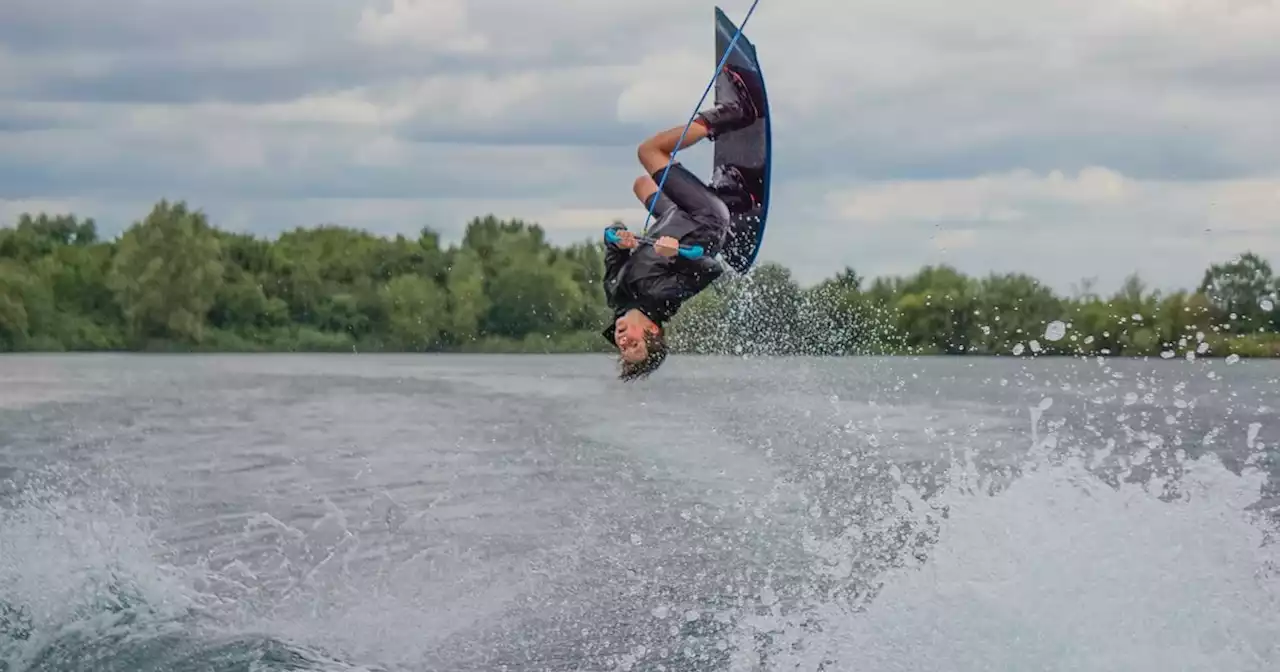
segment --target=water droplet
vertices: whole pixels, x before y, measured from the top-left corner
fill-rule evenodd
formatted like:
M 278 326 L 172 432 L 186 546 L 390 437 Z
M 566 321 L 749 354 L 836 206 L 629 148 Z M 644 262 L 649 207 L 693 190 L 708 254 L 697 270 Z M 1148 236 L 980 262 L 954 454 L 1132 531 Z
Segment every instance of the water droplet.
M 1054 342 L 1058 341 L 1066 336 L 1067 327 L 1062 321 L 1052 321 L 1047 326 L 1044 333 L 1044 338 L 1049 341 Z
M 1018 343 L 1013 347 L 1012 352 L 1014 356 L 1020 356 L 1023 352 L 1025 348 L 1022 343 Z
M 1263 311 L 1271 312 L 1274 308 L 1274 303 L 1271 299 L 1263 298 L 1260 302 L 1260 306 Z
M 1160 353 L 1160 356 L 1164 359 L 1170 359 L 1175 356 L 1175 352 L 1171 350 L 1165 350 Z
M 1236 363 L 1240 361 L 1239 355 L 1233 353 L 1227 357 L 1225 361 L 1228 365 Z

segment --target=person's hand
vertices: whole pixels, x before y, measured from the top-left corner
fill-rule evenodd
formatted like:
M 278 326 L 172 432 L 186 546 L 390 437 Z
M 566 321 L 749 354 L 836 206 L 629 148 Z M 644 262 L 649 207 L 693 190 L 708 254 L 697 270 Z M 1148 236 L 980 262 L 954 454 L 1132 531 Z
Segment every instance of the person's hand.
M 673 237 L 669 236 L 662 236 L 654 242 L 655 251 L 659 254 L 665 257 L 672 257 L 679 253 L 679 241 Z
M 637 246 L 638 242 L 633 232 L 625 230 L 617 230 L 616 234 L 618 238 L 618 246 L 623 249 L 633 249 Z

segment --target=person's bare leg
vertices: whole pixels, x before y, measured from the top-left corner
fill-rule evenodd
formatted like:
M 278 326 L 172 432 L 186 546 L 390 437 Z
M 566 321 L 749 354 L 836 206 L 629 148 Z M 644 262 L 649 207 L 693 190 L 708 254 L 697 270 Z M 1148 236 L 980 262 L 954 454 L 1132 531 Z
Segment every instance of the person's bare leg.
M 755 105 L 751 101 L 741 78 L 731 73 L 731 80 L 739 90 L 737 100 L 717 105 L 713 108 L 699 112 L 688 126 L 674 127 L 656 134 L 640 144 L 637 155 L 647 174 L 651 176 L 666 167 L 673 153 L 686 148 L 708 138 L 714 139 L 718 134 L 750 125 L 758 115 Z M 642 191 L 637 183 L 637 197 Z
M 633 186 L 633 192 L 642 205 L 649 208 L 649 199 L 653 197 L 658 191 L 657 184 L 650 175 L 643 175 L 635 179 Z
M 657 191 L 657 185 L 653 182 L 652 175 L 666 167 L 671 158 L 671 154 L 678 149 L 682 150 L 695 144 L 708 136 L 708 128 L 703 124 L 696 121 L 688 126 L 687 133 L 684 126 L 679 126 L 657 133 L 640 144 L 637 151 L 638 158 L 648 175 L 648 181 L 652 186 L 652 190 L 645 189 L 650 194 Z M 637 180 L 635 187 L 637 197 L 641 197 L 641 180 Z M 684 140 L 679 142 L 683 132 Z M 645 197 L 640 199 L 645 202 Z
M 640 144 L 637 151 L 638 158 L 647 173 L 636 179 L 633 185 L 633 192 L 639 201 L 647 207 L 650 200 L 659 189 L 654 176 L 667 167 L 676 151 L 685 149 L 705 139 L 713 140 L 721 133 L 750 125 L 760 115 L 740 75 L 727 68 L 726 72 L 737 93 L 735 100 L 720 104 L 711 109 L 698 112 L 688 126 L 674 127 L 656 134 Z

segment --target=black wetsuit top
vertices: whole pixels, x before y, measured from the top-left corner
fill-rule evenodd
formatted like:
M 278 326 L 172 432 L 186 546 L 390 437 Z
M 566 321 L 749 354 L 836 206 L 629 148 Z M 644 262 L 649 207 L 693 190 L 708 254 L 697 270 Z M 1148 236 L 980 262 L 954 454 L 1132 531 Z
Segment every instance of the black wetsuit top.
M 677 255 L 667 258 L 657 253 L 652 245 L 642 244 L 629 251 L 606 241 L 604 289 L 607 301 L 614 314 L 614 321 L 631 309 L 638 309 L 661 326 L 675 315 L 681 305 L 715 281 L 724 271 L 715 256 L 721 249 L 730 224 L 730 213 L 723 201 L 708 187 L 679 163 L 672 163 L 653 213 L 657 219 L 646 234 L 653 240 L 667 235 L 679 240 L 681 245 L 701 245 L 704 251 L 703 257 L 691 260 Z M 613 344 L 615 327 L 611 322 L 603 331 L 603 336 Z M 662 170 L 651 175 L 656 182 L 662 183 Z

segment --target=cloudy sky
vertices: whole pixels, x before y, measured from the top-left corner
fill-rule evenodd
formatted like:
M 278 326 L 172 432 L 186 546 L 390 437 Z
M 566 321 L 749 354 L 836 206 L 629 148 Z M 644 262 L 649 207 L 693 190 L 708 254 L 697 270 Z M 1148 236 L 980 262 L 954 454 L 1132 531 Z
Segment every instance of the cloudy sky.
M 614 217 L 639 226 L 646 214 L 630 194 L 637 144 L 650 131 L 685 123 L 714 68 L 713 3 L 683 0 L 4 0 L 0 13 L 0 221 L 27 210 L 68 211 L 94 217 L 113 236 L 162 198 L 183 199 L 205 210 L 219 227 L 271 235 L 294 226 L 334 222 L 382 233 L 415 232 L 425 224 L 455 240 L 469 217 L 489 213 L 538 221 L 560 242 L 592 238 Z M 781 261 L 808 283 L 848 265 L 867 275 L 907 273 L 927 263 L 949 263 L 971 273 L 1027 271 L 1065 291 L 1085 276 L 1110 290 L 1134 270 L 1158 287 L 1190 287 L 1208 263 L 1251 248 L 1280 265 L 1280 2 L 1271 0 L 762 0 L 746 31 L 758 45 L 776 115 L 774 203 L 762 259 Z M 729 16 L 740 21 L 751 0 L 718 0 Z M 688 151 L 685 161 L 705 176 L 710 152 Z

